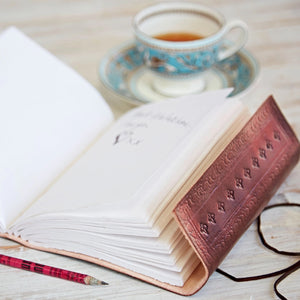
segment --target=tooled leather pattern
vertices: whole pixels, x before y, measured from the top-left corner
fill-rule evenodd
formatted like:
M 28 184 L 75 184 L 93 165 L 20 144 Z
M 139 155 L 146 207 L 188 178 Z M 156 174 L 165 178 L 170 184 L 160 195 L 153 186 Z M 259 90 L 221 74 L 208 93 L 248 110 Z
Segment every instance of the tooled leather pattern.
M 242 130 L 226 148 L 211 166 L 177 205 L 174 211 L 182 229 L 192 245 L 211 274 L 217 267 L 239 238 L 265 206 L 289 172 L 290 168 L 297 162 L 299 154 L 299 143 L 278 109 L 272 97 L 269 97 Z

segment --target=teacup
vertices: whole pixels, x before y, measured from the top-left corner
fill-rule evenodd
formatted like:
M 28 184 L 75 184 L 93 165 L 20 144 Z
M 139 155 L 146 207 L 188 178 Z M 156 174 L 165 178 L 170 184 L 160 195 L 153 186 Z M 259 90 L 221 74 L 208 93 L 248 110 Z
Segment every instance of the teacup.
M 139 12 L 133 19 L 133 25 L 136 41 L 136 45 L 144 60 L 145 65 L 153 71 L 159 76 L 153 83 L 154 88 L 159 92 L 163 94 L 173 96 L 198 91 L 204 88 L 205 83 L 198 80 L 195 81 L 194 77 L 237 52 L 246 43 L 248 34 L 248 28 L 246 24 L 239 20 L 226 21 L 224 16 L 213 8 L 196 3 L 180 2 L 167 2 L 151 6 Z M 235 41 L 230 43 L 230 46 L 225 46 L 227 34 L 238 30 L 239 34 Z M 193 80 L 196 84 L 198 86 L 193 85 Z M 179 85 L 183 86 L 182 90 Z

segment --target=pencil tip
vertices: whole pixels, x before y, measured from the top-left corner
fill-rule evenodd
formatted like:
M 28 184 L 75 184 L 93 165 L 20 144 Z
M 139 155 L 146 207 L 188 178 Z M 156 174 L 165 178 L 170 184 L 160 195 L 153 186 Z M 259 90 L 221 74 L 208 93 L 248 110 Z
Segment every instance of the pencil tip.
M 90 276 L 87 277 L 89 277 L 87 281 L 87 284 L 92 285 L 110 285 L 106 282 L 102 281 Z

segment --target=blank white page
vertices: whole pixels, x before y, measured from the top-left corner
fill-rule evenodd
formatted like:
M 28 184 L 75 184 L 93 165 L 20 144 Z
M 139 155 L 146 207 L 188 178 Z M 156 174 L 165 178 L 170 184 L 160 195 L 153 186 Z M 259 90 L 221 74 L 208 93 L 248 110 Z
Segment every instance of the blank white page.
M 40 195 L 53 179 L 69 165 L 99 134 L 114 118 L 108 106 L 95 88 L 70 68 L 16 29 L 12 27 L 0 34 L 0 202 L 1 220 L 4 225 L 14 220 L 21 211 Z

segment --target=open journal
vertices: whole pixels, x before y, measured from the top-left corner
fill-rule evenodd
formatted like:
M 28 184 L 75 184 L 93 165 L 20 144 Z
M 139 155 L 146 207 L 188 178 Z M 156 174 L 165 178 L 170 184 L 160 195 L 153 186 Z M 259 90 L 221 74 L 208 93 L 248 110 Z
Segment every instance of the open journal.
M 30 247 L 83 259 L 133 276 L 180 294 L 192 294 L 199 289 L 267 202 L 298 159 L 299 147 L 297 140 L 273 100 L 269 99 L 251 120 L 245 106 L 239 100 L 226 98 L 230 90 L 213 91 L 205 93 L 142 106 L 131 110 L 115 122 L 108 106 L 98 92 L 76 73 L 16 29 L 11 27 L 0 35 L 0 134 L 1 138 L 0 175 L 0 236 L 12 239 Z M 269 158 L 274 166 L 285 154 L 284 167 L 273 179 L 263 183 L 264 189 L 257 190 L 262 178 L 268 177 L 271 169 Z M 232 222 L 246 206 L 248 214 L 243 211 L 244 219 L 239 226 Z M 244 177 L 231 173 L 243 163 Z M 232 176 L 234 181 L 223 183 L 226 174 Z M 245 175 L 255 179 L 250 186 Z M 253 200 L 254 195 L 260 195 L 259 200 Z M 220 241 L 222 247 L 215 245 L 215 241 Z M 212 173 L 212 169 L 216 168 L 220 172 Z M 282 144 L 288 147 L 284 153 Z

